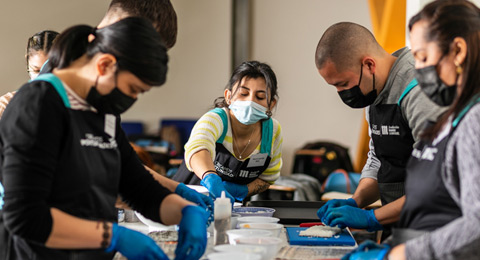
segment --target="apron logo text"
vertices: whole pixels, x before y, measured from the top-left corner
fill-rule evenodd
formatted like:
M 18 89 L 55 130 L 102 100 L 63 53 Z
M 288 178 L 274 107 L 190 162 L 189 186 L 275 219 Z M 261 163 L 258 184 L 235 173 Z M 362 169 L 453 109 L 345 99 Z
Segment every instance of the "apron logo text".
M 377 135 L 381 135 L 385 136 L 386 135 L 394 136 L 398 136 L 400 135 L 399 128 L 400 130 L 400 126 L 396 125 L 392 125 L 388 126 L 384 125 L 381 125 L 379 130 L 379 128 L 378 125 L 374 124 L 371 125 L 371 130 L 372 134 Z
M 224 166 L 217 161 L 215 161 L 215 165 L 214 165 L 218 173 L 225 175 L 229 177 L 234 177 L 233 171 L 230 169 Z
M 82 139 L 80 139 L 80 142 L 81 146 L 92 147 L 97 147 L 101 149 L 113 149 L 117 148 L 117 144 L 115 139 L 110 137 L 109 142 L 103 142 L 103 138 L 100 136 L 95 136 L 92 134 L 85 134 L 86 138 Z
M 432 161 L 435 159 L 435 156 L 439 149 L 430 147 L 425 147 L 423 150 L 423 151 L 416 149 L 415 148 L 412 152 L 412 156 L 419 159 L 423 160 L 427 160 Z

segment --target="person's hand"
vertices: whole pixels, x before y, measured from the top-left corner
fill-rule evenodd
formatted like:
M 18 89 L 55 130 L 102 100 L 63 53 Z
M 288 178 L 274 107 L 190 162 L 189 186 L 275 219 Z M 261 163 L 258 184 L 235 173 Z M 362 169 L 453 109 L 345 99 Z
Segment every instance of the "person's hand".
M 182 211 L 182 217 L 181 221 L 179 225 L 178 238 L 178 243 L 175 252 L 176 255 L 175 260 L 190 259 L 199 259 L 203 254 L 206 248 L 207 242 L 207 228 L 206 224 L 208 215 L 202 208 L 198 206 L 194 206 L 190 205 L 183 208 Z
M 223 184 L 226 189 L 235 199 L 239 201 L 243 201 L 248 194 L 248 189 L 247 185 L 236 184 L 231 182 L 223 181 Z
M 326 212 L 330 209 L 335 208 L 346 205 L 354 207 L 358 207 L 358 206 L 355 200 L 351 198 L 347 199 L 333 199 L 326 202 L 317 212 L 317 216 L 321 219 L 323 218 Z
M 179 183 L 175 189 L 175 193 L 187 200 L 195 203 L 202 207 L 209 213 L 209 217 L 207 223 L 207 227 L 214 220 L 213 209 L 213 201 L 210 197 L 197 192 L 194 190 L 188 187 L 184 184 L 183 183 Z
M 3 199 L 4 195 L 4 189 L 1 183 L 0 184 L 0 209 L 2 209 L 4 203 Z
M 234 197 L 226 190 L 222 182 L 222 178 L 217 175 L 212 173 L 207 175 L 202 179 L 201 184 L 208 189 L 211 196 L 215 198 L 221 197 L 221 194 L 223 190 L 225 192 L 225 196 L 231 200 L 232 206 L 232 208 L 235 201 Z
M 374 242 L 370 240 L 367 240 L 354 250 L 342 257 L 342 260 L 383 260 L 385 256 L 389 253 L 390 249 L 391 249 L 389 245 L 383 244 L 381 245 Z
M 341 228 L 349 227 L 361 229 L 366 229 L 370 231 L 382 230 L 383 228 L 376 218 L 374 214 L 374 210 L 364 210 L 359 208 L 348 206 L 340 206 L 342 207 L 333 208 L 329 209 L 321 220 L 325 225 L 332 226 L 337 226 Z
M 114 250 L 119 252 L 128 259 L 131 260 L 150 259 L 154 260 L 155 259 L 168 260 L 168 257 L 155 242 L 153 239 L 139 232 L 132 230 L 126 228 L 118 225 L 117 223 L 113 223 L 112 228 L 112 236 L 110 246 L 106 250 L 106 252 L 110 252 Z

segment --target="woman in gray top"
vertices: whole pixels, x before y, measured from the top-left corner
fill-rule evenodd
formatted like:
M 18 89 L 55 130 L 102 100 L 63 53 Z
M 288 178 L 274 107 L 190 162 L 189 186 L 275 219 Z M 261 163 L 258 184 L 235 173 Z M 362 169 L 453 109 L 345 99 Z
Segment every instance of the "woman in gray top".
M 379 245 L 369 242 L 363 244 L 354 252 L 343 258 L 348 259 L 478 259 L 480 250 L 480 156 L 480 9 L 466 0 L 445 0 L 430 3 L 411 19 L 409 28 L 418 81 L 423 91 L 436 103 L 449 108 L 437 123 L 429 127 L 423 132 L 422 141 L 413 151 L 407 167 L 406 199 L 402 210 L 400 224 L 402 229 L 394 230 L 390 245 Z

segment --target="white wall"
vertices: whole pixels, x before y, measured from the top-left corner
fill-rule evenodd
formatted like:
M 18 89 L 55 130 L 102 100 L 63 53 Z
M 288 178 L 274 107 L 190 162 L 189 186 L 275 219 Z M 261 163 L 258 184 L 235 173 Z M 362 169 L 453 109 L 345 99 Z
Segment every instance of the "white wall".
M 406 13 L 407 11 L 406 18 L 406 40 L 407 46 L 410 46 L 409 37 L 408 25 L 410 18 L 414 16 L 416 14 L 427 4 L 435 0 L 406 0 L 407 8 Z M 475 5 L 480 6 L 480 0 L 469 0 L 475 4 Z
M 0 85 L 0 95 L 8 91 L 12 91 L 17 89 L 25 82 L 29 79 L 26 70 L 25 54 L 27 42 L 27 39 L 37 32 L 48 29 L 60 32 L 65 29 L 73 25 L 80 24 L 88 24 L 94 26 L 98 24 L 105 13 L 109 4 L 110 0 L 84 0 L 80 1 L 68 0 L 44 0 L 40 1 L 32 0 L 12 1 L 6 0 L 2 0 L 0 10 L 0 79 L 2 83 Z
M 334 87 L 327 85 L 318 73 L 314 61 L 314 56 L 317 44 L 324 31 L 332 24 L 343 21 L 355 22 L 365 26 L 371 28 L 367 1 L 349 0 L 321 1 L 311 0 L 263 0 L 254 2 L 253 51 L 253 58 L 270 64 L 278 76 L 280 98 L 275 116 L 282 125 L 284 138 L 283 153 L 284 164 L 283 173 L 291 173 L 294 151 L 308 141 L 319 140 L 328 140 L 337 142 L 350 148 L 350 154 L 355 156 L 360 127 L 363 119 L 363 109 L 359 110 L 352 109 L 344 104 L 339 97 Z
M 231 1 L 219 0 L 203 0 L 199 1 L 183 0 L 171 0 L 177 13 L 178 23 L 178 32 L 177 43 L 169 52 L 170 61 L 166 84 L 161 87 L 152 90 L 141 98 L 122 118 L 126 120 L 131 119 L 141 119 L 147 123 L 148 131 L 157 131 L 159 126 L 159 118 L 198 118 L 210 109 L 216 97 L 223 95 L 223 90 L 230 76 L 231 50 Z
M 320 1 L 315 0 L 252 0 L 254 14 L 253 19 L 253 48 L 252 58 L 269 63 L 278 76 L 280 98 L 275 116 L 283 126 L 284 134 L 284 174 L 290 173 L 294 150 L 306 142 L 319 139 L 335 141 L 349 147 L 351 154 L 355 154 L 363 110 L 353 110 L 342 103 L 333 87 L 328 86 L 318 74 L 314 64 L 314 54 L 316 45 L 324 30 L 331 24 L 341 21 L 353 21 L 370 28 L 369 14 L 367 1 L 351 0 Z M 160 119 L 168 117 L 187 118 L 197 118 L 207 111 L 216 97 L 221 95 L 230 75 L 231 43 L 230 37 L 231 23 L 231 0 L 172 0 L 178 16 L 179 30 L 177 44 L 169 51 L 170 59 L 168 78 L 165 85 L 146 94 L 123 116 L 123 120 L 140 120 L 146 123 L 150 132 L 157 130 Z M 95 25 L 102 19 L 110 0 L 45 0 L 41 1 L 23 0 L 21 1 L 3 1 L 0 13 L 0 93 L 14 90 L 27 80 L 24 57 L 27 38 L 36 32 L 45 29 L 63 30 L 69 26 L 80 23 Z

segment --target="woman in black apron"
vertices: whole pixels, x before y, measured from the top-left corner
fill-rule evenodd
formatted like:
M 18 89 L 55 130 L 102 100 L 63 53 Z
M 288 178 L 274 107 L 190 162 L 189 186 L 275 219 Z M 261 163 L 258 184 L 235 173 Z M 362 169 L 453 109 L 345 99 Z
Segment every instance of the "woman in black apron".
M 117 225 L 116 199 L 119 194 L 131 207 L 152 220 L 170 225 L 179 224 L 179 236 L 176 257 L 180 259 L 199 259 L 206 248 L 206 224 L 208 213 L 202 208 L 183 199 L 158 183 L 144 167 L 128 141 L 120 126 L 120 115 L 136 101 L 137 95 L 165 82 L 168 57 L 161 39 L 149 21 L 140 18 L 126 18 L 109 26 L 99 29 L 84 25 L 71 27 L 59 35 L 49 54 L 49 64 L 54 68 L 52 73 L 43 74 L 21 87 L 5 111 L 0 126 L 1 159 L 0 180 L 5 188 L 5 204 L 0 213 L 0 259 L 112 259 L 117 250 L 129 259 L 169 259 L 151 238 L 139 232 Z
M 377 245 L 370 242 L 363 244 L 353 253 L 343 259 L 423 259 L 477 259 L 480 254 L 480 215 L 480 67 L 480 9 L 470 2 L 462 0 L 434 1 L 425 6 L 422 11 L 411 19 L 410 23 L 412 51 L 416 59 L 417 79 L 423 91 L 440 106 L 451 106 L 437 123 L 427 127 L 423 134 L 422 142 L 414 149 L 407 167 L 406 199 L 402 209 L 399 229 L 395 229 L 387 245 Z
M 185 159 L 173 179 L 180 182 L 190 184 L 201 184 L 206 187 L 214 198 L 221 196 L 222 190 L 234 203 L 234 200 L 242 201 L 245 197 L 265 191 L 279 176 L 282 163 L 281 154 L 282 135 L 280 125 L 276 120 L 271 118 L 271 111 L 275 107 L 277 99 L 277 83 L 275 74 L 267 64 L 254 61 L 249 61 L 241 64 L 235 69 L 222 97 L 215 99 L 215 108 L 200 118 L 193 129 L 189 140 L 185 146 Z

